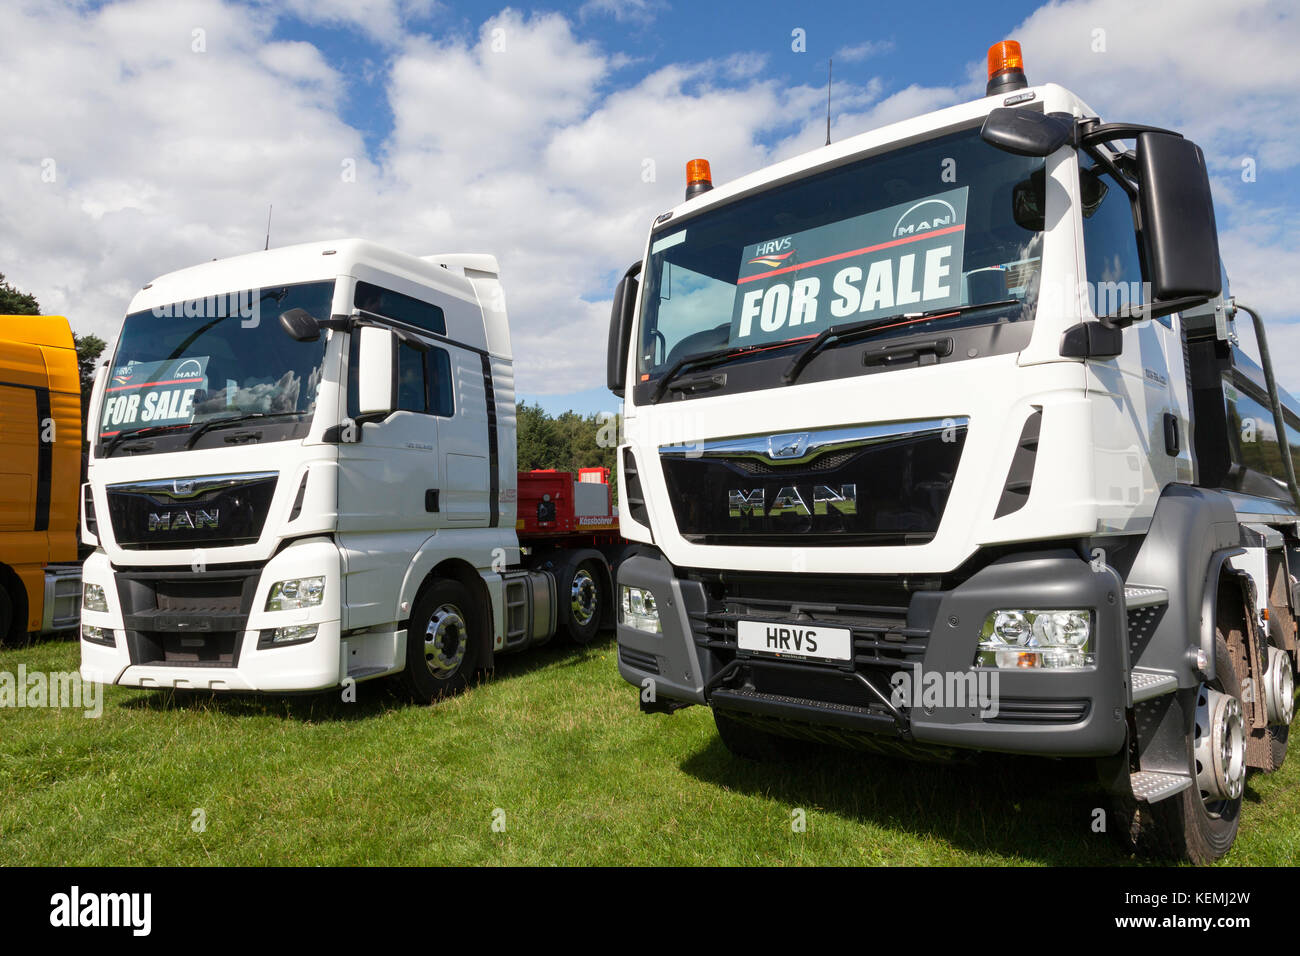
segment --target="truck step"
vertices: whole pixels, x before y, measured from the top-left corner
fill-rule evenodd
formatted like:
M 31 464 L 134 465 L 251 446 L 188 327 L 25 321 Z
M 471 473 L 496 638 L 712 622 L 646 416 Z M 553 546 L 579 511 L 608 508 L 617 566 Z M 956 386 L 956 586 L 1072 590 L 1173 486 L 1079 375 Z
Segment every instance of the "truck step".
M 1164 588 L 1152 586 L 1129 584 L 1124 587 L 1125 602 L 1128 609 L 1162 605 L 1168 603 L 1168 591 Z
M 1130 674 L 1130 683 L 1133 703 L 1136 703 L 1171 693 L 1177 689 L 1178 685 L 1176 676 L 1172 673 L 1140 667 L 1135 667 Z
M 1179 793 L 1193 784 L 1192 778 L 1188 775 L 1151 771 L 1141 771 L 1130 774 L 1130 785 L 1134 796 L 1137 800 L 1149 803 L 1154 803 Z

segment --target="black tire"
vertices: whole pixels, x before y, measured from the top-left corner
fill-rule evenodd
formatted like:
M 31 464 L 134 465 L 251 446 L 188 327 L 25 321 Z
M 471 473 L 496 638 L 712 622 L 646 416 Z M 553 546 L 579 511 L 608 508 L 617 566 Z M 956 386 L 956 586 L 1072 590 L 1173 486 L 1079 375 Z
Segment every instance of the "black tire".
M 1271 753 L 1271 764 L 1273 772 L 1281 768 L 1286 760 L 1289 738 L 1289 727 L 1270 726 L 1267 731 L 1267 735 Z
M 454 580 L 439 580 L 423 589 L 415 602 L 407 632 L 406 665 L 400 676 L 405 689 L 418 703 L 430 703 L 460 693 L 469 684 L 479 665 L 482 637 L 477 603 L 464 585 Z
M 1139 804 L 1132 818 L 1128 821 L 1139 848 L 1155 855 L 1189 861 L 1199 865 L 1209 864 L 1226 854 L 1234 843 L 1239 827 L 1242 798 L 1210 802 L 1203 798 L 1199 789 L 1194 785 L 1178 794 L 1153 804 Z M 1222 693 L 1241 699 L 1241 681 L 1221 628 L 1216 637 L 1216 678 L 1209 686 Z M 1188 728 L 1189 769 L 1194 778 L 1197 770 L 1191 736 L 1196 730 Z
M 561 631 L 570 642 L 582 646 L 588 645 L 596 638 L 608 604 L 608 589 L 605 579 L 605 569 L 597 560 L 591 559 L 565 570 L 557 584 L 558 617 Z
M 11 646 L 10 631 L 13 624 L 13 603 L 5 587 L 0 584 L 0 646 Z
M 714 708 L 713 714 L 720 739 L 728 751 L 734 756 L 758 762 L 786 762 L 806 758 L 814 752 L 815 746 L 811 743 L 766 732 Z

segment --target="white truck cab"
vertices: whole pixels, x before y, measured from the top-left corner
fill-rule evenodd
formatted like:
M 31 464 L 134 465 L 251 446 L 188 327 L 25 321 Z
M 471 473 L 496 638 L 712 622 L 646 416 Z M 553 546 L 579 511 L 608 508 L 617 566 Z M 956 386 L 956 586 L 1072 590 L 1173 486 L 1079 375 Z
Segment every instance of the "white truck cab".
M 1272 770 L 1284 756 L 1296 652 L 1293 588 L 1300 508 L 1286 434 L 1300 419 L 1279 397 L 1268 361 L 1250 371 L 1231 344 L 1233 305 L 1223 281 L 1209 183 L 1201 150 L 1176 133 L 1132 124 L 1104 124 L 1081 98 L 1055 84 L 1028 86 L 1015 43 L 991 49 L 987 97 L 863 133 L 716 186 L 702 160 L 688 165 L 687 200 L 655 219 L 642 258 L 616 291 L 609 341 L 609 387 L 626 402 L 620 483 L 622 533 L 642 549 L 620 567 L 619 668 L 649 711 L 708 704 L 725 744 L 744 757 L 788 756 L 813 739 L 862 747 L 983 750 L 1095 758 L 1128 814 L 1176 836 L 1175 852 L 1203 862 L 1231 846 L 1246 766 Z M 1256 420 L 1259 445 L 1240 442 L 1242 417 Z
M 96 380 L 89 419 L 90 463 L 82 537 L 97 548 L 85 564 L 81 671 L 86 679 L 125 685 L 223 691 L 310 691 L 401 671 L 415 696 L 427 700 L 458 689 L 496 653 L 546 641 L 557 629 L 590 640 L 590 621 L 604 617 L 610 586 L 604 553 L 543 546 L 523 566 L 517 525 L 514 381 L 505 303 L 495 258 L 487 255 L 410 256 L 364 240 L 351 239 L 293 246 L 215 261 L 162 276 L 144 287 L 131 302 L 113 357 Z M 567 593 L 584 561 L 588 581 L 575 621 Z

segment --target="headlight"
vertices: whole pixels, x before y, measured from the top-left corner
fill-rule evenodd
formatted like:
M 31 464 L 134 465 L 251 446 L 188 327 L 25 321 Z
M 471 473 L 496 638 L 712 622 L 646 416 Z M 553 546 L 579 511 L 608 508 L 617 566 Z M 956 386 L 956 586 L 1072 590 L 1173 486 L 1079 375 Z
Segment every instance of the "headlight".
M 81 631 L 83 640 L 93 643 L 115 648 L 115 638 L 112 630 L 83 624 Z
M 1096 663 L 1091 630 L 1091 613 L 1087 610 L 1031 610 L 1008 609 L 990 612 L 982 628 L 975 666 L 1009 668 L 1075 669 L 1091 667 Z
M 647 589 L 621 585 L 620 622 L 636 629 L 659 634 L 661 630 L 656 600 L 653 593 Z
M 314 639 L 318 630 L 318 624 L 296 625 L 264 630 L 260 631 L 258 645 L 259 649 L 305 643 Z
M 325 578 L 321 576 L 281 581 L 272 585 L 264 610 L 273 611 L 306 608 L 320 605 L 322 601 Z
M 102 586 L 90 583 L 83 583 L 82 604 L 82 609 L 98 612 L 107 612 L 108 608 L 105 591 Z

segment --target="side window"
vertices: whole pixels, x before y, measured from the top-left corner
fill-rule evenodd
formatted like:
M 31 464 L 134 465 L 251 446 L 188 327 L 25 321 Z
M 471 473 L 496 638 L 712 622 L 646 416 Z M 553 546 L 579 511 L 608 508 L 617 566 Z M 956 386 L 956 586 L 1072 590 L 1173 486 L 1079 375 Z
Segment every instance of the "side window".
M 396 374 L 398 379 L 398 402 L 397 409 L 415 412 L 424 413 L 428 411 L 426 395 L 427 391 L 425 377 L 424 354 L 407 345 L 399 345 Z
M 1141 305 L 1144 301 L 1143 274 L 1132 204 L 1128 192 L 1086 154 L 1080 153 L 1080 183 L 1086 275 L 1089 297 L 1095 316 L 1112 315 L 1129 305 Z
M 427 373 L 428 409 L 432 414 L 443 417 L 451 417 L 454 413 L 454 389 L 453 374 L 449 355 L 446 350 L 434 347 L 425 356 Z
M 358 281 L 354 292 L 354 307 L 366 312 L 383 316 L 438 335 L 446 335 L 446 324 L 444 310 L 439 306 L 362 281 Z

